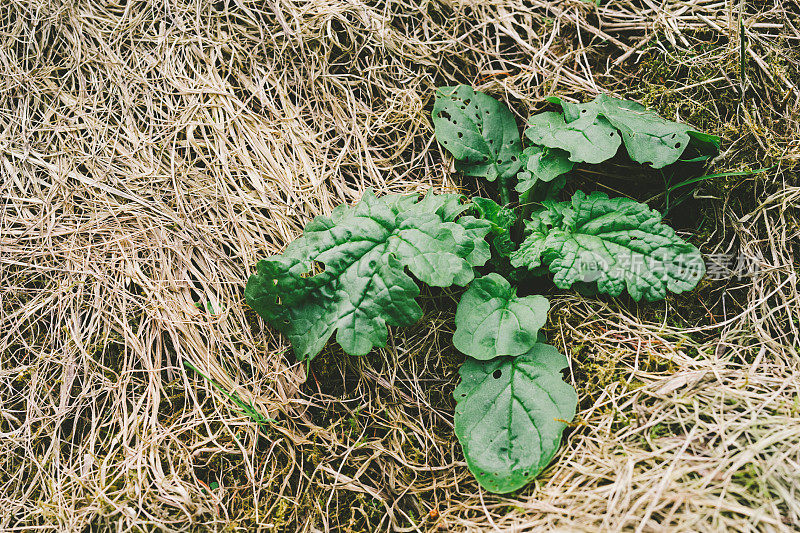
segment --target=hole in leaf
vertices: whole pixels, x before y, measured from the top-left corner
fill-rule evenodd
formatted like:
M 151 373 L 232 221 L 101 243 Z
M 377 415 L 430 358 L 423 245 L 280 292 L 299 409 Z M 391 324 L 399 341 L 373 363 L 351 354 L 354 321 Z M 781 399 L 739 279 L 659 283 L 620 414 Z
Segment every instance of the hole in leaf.
M 463 137 L 463 133 L 462 132 L 458 132 L 457 134 L 458 138 L 462 138 Z
M 679 142 L 675 144 L 675 148 L 680 148 L 681 144 L 680 142 Z
M 610 132 L 610 137 L 613 137 L 614 136 L 614 132 Z
M 306 272 L 299 275 L 303 278 L 307 278 L 315 276 L 315 275 L 325 271 L 325 267 L 324 263 L 317 261 L 312 261 L 310 269 Z M 344 237 L 349 238 L 346 233 Z
M 517 157 L 515 156 L 511 156 L 511 158 L 510 158 L 512 162 L 516 162 L 517 161 Z
M 586 109 L 582 109 L 580 112 L 583 114 L 584 113 L 588 110 Z
M 493 378 L 498 379 L 502 376 L 502 372 L 500 369 L 496 369 L 492 374 Z
M 450 114 L 446 111 L 440 111 L 438 117 L 445 120 L 450 121 L 452 121 L 452 118 Z
M 483 156 L 482 160 L 483 162 L 487 162 L 488 160 L 488 156 Z

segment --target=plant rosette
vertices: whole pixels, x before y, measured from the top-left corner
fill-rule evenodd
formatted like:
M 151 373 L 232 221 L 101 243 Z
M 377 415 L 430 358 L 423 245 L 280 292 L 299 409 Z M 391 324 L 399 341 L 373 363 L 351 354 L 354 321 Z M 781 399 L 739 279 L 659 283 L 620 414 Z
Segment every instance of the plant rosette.
M 490 492 L 507 493 L 525 486 L 550 464 L 575 413 L 578 399 L 574 388 L 562 379 L 568 358 L 546 343 L 542 331 L 550 306 L 544 295 L 519 296 L 512 282 L 526 275 L 551 276 L 556 287 L 618 296 L 626 291 L 633 300 L 653 301 L 694 288 L 706 272 L 699 250 L 675 234 L 656 211 L 634 200 L 578 191 L 565 201 L 556 199 L 575 163 L 598 164 L 616 155 L 623 148 L 632 161 L 661 168 L 675 163 L 689 151 L 708 159 L 719 150 L 719 138 L 664 119 L 636 103 L 603 95 L 579 105 L 551 97 L 561 109 L 530 116 L 523 141 L 511 110 L 490 96 L 463 85 L 438 88 L 432 114 L 437 141 L 455 158 L 456 168 L 465 175 L 498 182 L 499 203 L 487 198 L 428 193 L 425 197 L 397 195 L 376 196 L 368 189 L 358 204 L 337 206 L 329 216 L 317 216 L 282 253 L 260 261 L 245 288 L 246 302 L 272 327 L 288 337 L 298 360 L 311 361 L 334 336 L 345 352 L 356 357 L 388 344 L 388 326 L 409 326 L 421 318 L 419 282 L 432 287 L 466 287 L 457 306 L 453 345 L 466 356 L 455 392 L 454 426 L 469 468 L 481 486 Z M 513 231 L 521 222 L 524 231 Z

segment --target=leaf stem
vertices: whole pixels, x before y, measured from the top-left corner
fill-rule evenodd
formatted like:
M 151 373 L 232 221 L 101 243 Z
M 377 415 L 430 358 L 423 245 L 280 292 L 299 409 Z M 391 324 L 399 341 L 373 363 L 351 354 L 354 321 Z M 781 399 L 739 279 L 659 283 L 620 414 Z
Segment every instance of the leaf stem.
M 500 183 L 499 187 L 499 191 L 501 203 L 504 207 L 508 207 L 511 202 L 511 192 L 509 184 L 509 177 L 507 176 L 501 175 L 499 179 Z
M 520 195 L 519 207 L 520 211 L 519 210 L 520 219 L 528 219 L 532 213 L 533 207 L 533 203 L 531 199 L 533 188 L 532 187 Z

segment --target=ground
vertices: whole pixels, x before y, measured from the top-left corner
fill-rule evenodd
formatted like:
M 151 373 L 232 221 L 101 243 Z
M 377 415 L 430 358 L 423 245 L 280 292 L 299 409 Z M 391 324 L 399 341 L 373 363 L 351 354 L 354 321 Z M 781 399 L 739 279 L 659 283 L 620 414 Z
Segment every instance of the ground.
M 800 185 L 795 168 L 800 155 L 800 5 L 796 0 L 663 2 L 647 0 L 438 2 L 420 1 L 94 1 L 9 0 L 0 5 L 0 501 L 0 530 L 124 531 L 795 531 L 800 529 L 800 300 L 797 290 Z M 582 101 L 602 92 L 640 101 L 663 115 L 722 137 L 722 153 L 701 173 L 731 173 L 669 191 L 681 177 L 623 168 L 578 169 L 570 188 L 599 189 L 648 201 L 710 258 L 725 254 L 754 267 L 709 277 L 694 291 L 654 305 L 546 289 L 552 305 L 547 338 L 571 358 L 569 378 L 581 395 L 578 415 L 553 463 L 533 485 L 505 497 L 482 492 L 468 471 L 451 426 L 460 355 L 450 346 L 457 290 L 423 293 L 424 320 L 416 327 L 393 331 L 389 346 L 361 358 L 349 358 L 331 344 L 308 368 L 296 362 L 285 340 L 268 329 L 243 302 L 243 286 L 257 259 L 279 252 L 316 215 L 359 198 L 368 186 L 380 193 L 480 189 L 486 185 L 458 175 L 434 139 L 429 115 L 435 86 L 465 82 L 511 104 L 521 123 L 553 94 Z

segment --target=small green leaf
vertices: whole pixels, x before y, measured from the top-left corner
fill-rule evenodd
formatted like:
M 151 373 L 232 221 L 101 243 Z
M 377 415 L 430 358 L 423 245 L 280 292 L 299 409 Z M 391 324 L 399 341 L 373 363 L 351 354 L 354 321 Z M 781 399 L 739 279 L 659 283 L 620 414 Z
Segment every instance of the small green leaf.
M 570 161 L 568 152 L 558 149 L 550 149 L 540 146 L 530 146 L 525 149 L 523 153 L 524 154 L 525 168 L 527 172 L 518 174 L 518 182 L 516 189 L 518 192 L 523 193 L 529 190 L 539 182 L 550 182 L 573 168 L 574 162 Z
M 577 104 L 569 102 L 555 96 L 550 96 L 545 99 L 552 104 L 561 105 L 564 116 L 564 118 L 567 123 L 572 122 L 580 117 L 581 113 L 582 104 Z
M 248 280 L 245 293 L 248 304 L 272 326 L 288 336 L 299 359 L 311 358 L 321 351 L 333 333 L 344 351 L 352 355 L 362 355 L 387 343 L 387 325 L 402 326 L 416 322 L 421 315 L 421 309 L 414 299 L 419 293 L 418 285 L 405 273 L 406 268 L 421 281 L 431 286 L 467 285 L 474 277 L 473 267 L 483 265 L 490 256 L 485 236 L 490 230 L 489 222 L 459 215 L 465 208 L 457 195 L 428 195 L 423 199 L 392 194 L 377 199 L 369 189 L 357 206 L 338 206 L 329 217 L 319 216 L 307 225 L 302 236 L 290 244 L 282 254 L 260 261 L 257 266 L 257 273 Z M 316 273 L 314 263 L 325 266 L 324 271 Z
M 570 122 L 565 121 L 565 116 L 554 112 L 545 112 L 532 116 L 529 120 L 525 135 L 535 144 L 550 148 L 563 150 L 569 153 L 569 161 L 575 162 L 600 163 L 614 156 L 621 144 L 620 135 L 608 121 L 594 112 L 585 112 Z
M 500 256 L 507 257 L 516 249 L 516 245 L 511 238 L 511 230 L 518 217 L 513 210 L 500 205 L 490 199 L 478 197 L 474 197 L 472 201 L 480 216 L 480 219 L 487 220 L 491 225 L 492 245 Z
M 643 297 L 649 301 L 664 299 L 667 290 L 678 293 L 693 289 L 705 273 L 705 267 L 700 251 L 677 236 L 673 229 L 661 222 L 661 214 L 645 205 L 628 198 L 609 199 L 605 193 L 595 192 L 588 196 L 578 190 L 571 200 L 566 202 L 544 202 L 544 208 L 533 213 L 530 221 L 526 222 L 527 237 L 518 250 L 511 255 L 512 266 L 535 269 L 544 263 L 554 275 L 554 282 L 559 288 L 566 289 L 576 282 L 596 282 L 598 292 L 618 296 L 624 288 L 636 302 Z
M 549 463 L 560 445 L 561 435 L 567 424 L 574 418 L 577 402 L 577 395 L 574 389 L 562 380 L 561 370 L 567 367 L 567 358 L 550 345 L 537 343 L 530 351 L 517 357 L 506 357 L 483 362 L 468 358 L 460 369 L 461 382 L 453 393 L 457 403 L 455 414 L 455 432 L 462 446 L 469 469 L 486 490 L 497 493 L 508 493 L 525 485 L 539 474 Z
M 708 134 L 697 131 L 691 130 L 687 132 L 690 137 L 689 147 L 697 151 L 700 155 L 700 157 L 692 158 L 697 160 L 710 159 L 718 155 L 720 150 L 721 144 L 720 137 L 715 135 Z
M 513 115 L 506 106 L 486 94 L 475 91 L 470 86 L 460 85 L 452 87 L 439 87 L 436 92 L 436 99 L 432 113 L 436 138 L 456 159 L 456 168 L 469 176 L 486 177 L 490 182 L 499 177 L 507 178 L 515 175 L 522 165 L 521 156 L 522 149 L 519 132 Z
M 455 320 L 456 330 L 453 339 L 454 346 L 463 353 L 479 360 L 486 360 L 501 356 L 515 356 L 528 352 L 536 342 L 539 330 L 546 321 L 550 303 L 542 296 L 516 297 L 516 291 L 507 280 L 497 274 L 491 273 L 472 282 L 458 304 Z

